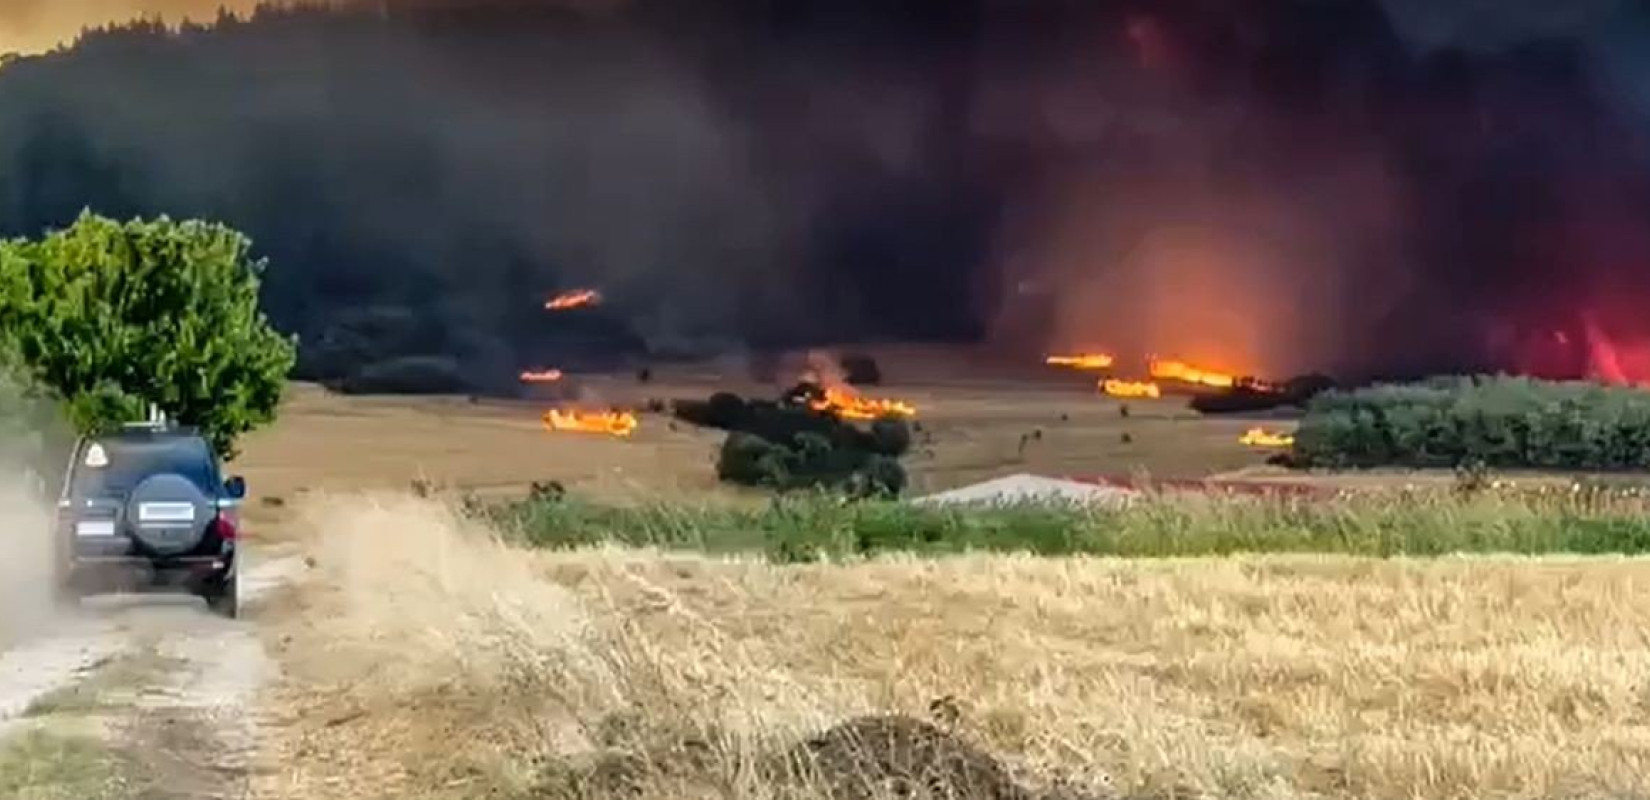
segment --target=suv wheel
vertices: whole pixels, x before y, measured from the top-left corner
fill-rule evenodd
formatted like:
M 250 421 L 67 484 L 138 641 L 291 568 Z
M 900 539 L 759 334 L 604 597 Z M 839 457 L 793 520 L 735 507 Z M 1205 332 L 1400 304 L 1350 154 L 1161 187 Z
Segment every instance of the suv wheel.
M 211 592 L 206 595 L 206 599 L 209 609 L 229 619 L 237 619 L 239 614 L 238 591 L 238 573 L 229 576 Z

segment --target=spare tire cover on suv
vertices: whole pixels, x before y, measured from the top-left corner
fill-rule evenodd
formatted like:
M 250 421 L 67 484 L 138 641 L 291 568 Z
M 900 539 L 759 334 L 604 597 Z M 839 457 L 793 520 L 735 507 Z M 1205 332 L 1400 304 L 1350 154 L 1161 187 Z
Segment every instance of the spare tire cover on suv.
M 176 474 L 157 474 L 142 480 L 130 493 L 124 512 L 124 517 L 129 535 L 154 555 L 173 556 L 185 554 L 195 549 L 205 536 L 207 528 L 215 517 L 215 506 L 203 491 L 187 478 Z

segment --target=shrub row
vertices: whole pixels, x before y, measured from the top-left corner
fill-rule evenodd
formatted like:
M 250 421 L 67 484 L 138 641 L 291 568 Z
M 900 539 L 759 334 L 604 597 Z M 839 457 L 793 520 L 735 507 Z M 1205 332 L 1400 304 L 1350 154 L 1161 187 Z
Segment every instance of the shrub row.
M 547 496 L 484 510 L 505 533 L 535 547 L 570 548 L 606 543 L 716 552 L 759 552 L 778 562 L 896 552 L 934 555 L 978 551 L 1129 557 L 1191 557 L 1254 553 L 1318 553 L 1384 557 L 1477 553 L 1556 554 L 1650 553 L 1650 509 L 1643 495 L 1581 487 L 1543 494 L 1408 492 L 1316 501 L 1282 497 L 1249 497 L 1218 500 L 1153 497 L 1120 509 L 1040 502 L 970 509 L 920 506 L 896 501 L 849 501 L 817 494 L 782 495 L 764 505 L 651 503 L 631 506 L 602 505 L 571 497 Z
M 1490 467 L 1607 470 L 1639 470 L 1650 468 L 1650 393 L 1634 388 L 1605 386 L 1586 382 L 1555 382 L 1508 376 L 1444 377 L 1409 385 L 1382 385 L 1351 391 L 1333 391 L 1314 399 L 1297 431 L 1290 459 L 1299 466 L 1336 468 L 1386 466 L 1445 467 L 1477 462 Z

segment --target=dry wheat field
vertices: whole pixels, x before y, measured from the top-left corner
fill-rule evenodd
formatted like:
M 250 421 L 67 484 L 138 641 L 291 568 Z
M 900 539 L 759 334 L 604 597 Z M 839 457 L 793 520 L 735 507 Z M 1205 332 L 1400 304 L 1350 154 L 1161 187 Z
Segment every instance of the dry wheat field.
M 279 763 L 259 779 L 266 797 L 568 798 L 783 797 L 1311 798 L 1628 797 L 1650 792 L 1650 571 L 1641 560 L 1478 558 L 1371 560 L 1301 556 L 1142 561 L 976 555 L 782 567 L 748 559 L 616 549 L 556 553 L 515 550 L 436 499 L 410 497 L 406 482 L 421 477 L 507 495 L 538 479 L 613 498 L 715 492 L 709 465 L 716 438 L 647 418 L 633 440 L 562 437 L 539 430 L 532 404 L 334 397 L 300 387 L 278 425 L 252 438 L 239 468 L 266 502 L 255 511 L 265 540 L 309 554 L 310 575 L 258 611 L 286 676 L 270 698 Z M 1235 442 L 1244 422 L 1199 420 L 1162 403 L 1120 418 L 1114 404 L 1062 386 L 1013 395 L 985 386 L 902 390 L 928 412 L 934 456 L 912 464 L 919 487 L 939 488 L 1006 471 L 1109 473 L 1140 468 L 1189 476 L 1254 468 L 1265 459 Z M 1041 452 L 1016 452 L 1022 427 L 1045 427 Z

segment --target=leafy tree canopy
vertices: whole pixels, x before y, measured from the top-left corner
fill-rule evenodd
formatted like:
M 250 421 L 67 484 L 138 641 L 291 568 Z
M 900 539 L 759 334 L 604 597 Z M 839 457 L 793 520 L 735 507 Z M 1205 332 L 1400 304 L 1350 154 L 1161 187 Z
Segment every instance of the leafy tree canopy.
M 237 436 L 272 419 L 296 356 L 295 341 L 272 328 L 257 304 L 263 262 L 251 259 L 249 238 L 225 226 L 201 221 L 137 220 L 122 223 L 86 212 L 70 227 L 34 240 L 0 242 L 0 332 L 39 381 L 62 396 L 77 427 L 89 433 L 141 417 L 147 403 L 153 403 L 179 422 L 199 427 L 225 456 L 233 456 Z

